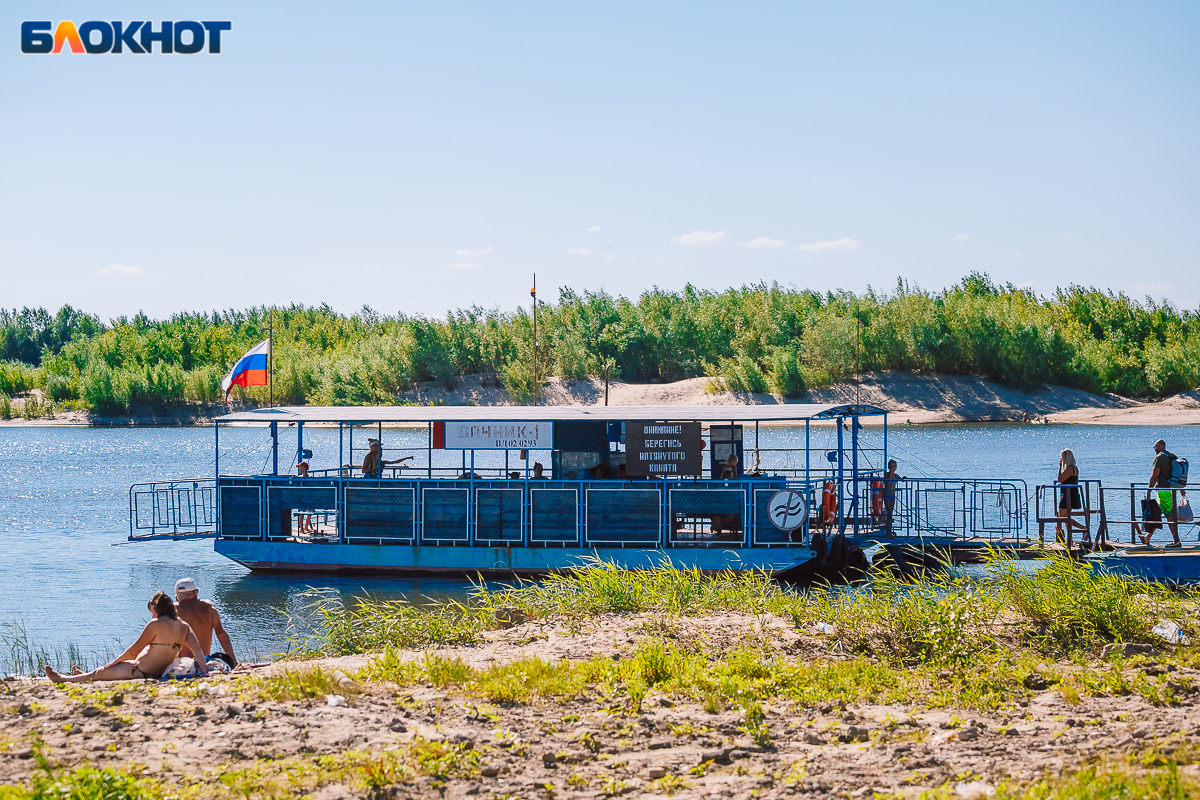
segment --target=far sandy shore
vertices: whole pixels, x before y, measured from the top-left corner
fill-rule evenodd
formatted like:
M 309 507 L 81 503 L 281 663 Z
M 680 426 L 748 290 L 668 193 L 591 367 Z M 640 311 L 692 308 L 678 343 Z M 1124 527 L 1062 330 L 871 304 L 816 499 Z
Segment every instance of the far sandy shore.
M 972 376 L 925 376 L 908 373 L 876 373 L 865 375 L 859 383 L 850 382 L 812 391 L 801 402 L 824 403 L 864 403 L 888 409 L 891 424 L 946 424 L 976 422 L 1021 422 L 1026 414 L 1052 423 L 1126 425 L 1200 425 L 1200 389 L 1182 393 L 1158 402 L 1140 402 L 1113 394 L 1099 395 L 1065 387 L 1051 386 L 1027 393 Z M 612 382 L 607 403 L 614 406 L 651 405 L 698 406 L 724 404 L 770 404 L 791 402 L 772 394 L 743 394 L 716 390 L 711 378 L 694 378 L 667 384 L 637 384 Z M 117 418 L 72 411 L 41 420 L 0 420 L 0 426 L 130 426 L 186 426 L 211 424 L 212 417 L 225 412 L 225 406 L 217 404 L 203 409 L 193 408 L 170 412 L 142 412 Z M 478 376 L 467 376 L 451 391 L 439 387 L 419 390 L 402 395 L 401 400 L 421 403 L 470 404 L 484 406 L 514 404 L 506 389 Z M 540 402 L 550 405 L 601 405 L 606 399 L 603 381 L 596 379 L 574 381 L 552 378 L 541 394 Z

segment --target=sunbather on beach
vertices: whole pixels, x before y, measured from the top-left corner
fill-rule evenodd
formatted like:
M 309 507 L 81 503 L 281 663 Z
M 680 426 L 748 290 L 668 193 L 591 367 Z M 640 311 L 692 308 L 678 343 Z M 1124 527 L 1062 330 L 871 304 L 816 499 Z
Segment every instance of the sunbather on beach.
M 177 618 L 175 604 L 167 594 L 160 591 L 155 594 L 148 605 L 155 618 L 147 624 L 137 641 L 114 661 L 93 671 L 65 676 L 46 665 L 45 674 L 54 683 L 128 680 L 133 679 L 160 679 L 172 664 L 185 644 L 195 652 L 203 652 L 190 626 Z M 201 660 L 197 660 L 196 668 L 200 676 L 207 676 L 207 669 Z
M 204 660 L 216 658 L 226 663 L 230 669 L 236 668 L 238 664 L 230 637 L 224 628 L 217 609 L 211 601 L 198 599 L 198 587 L 193 577 L 186 577 L 177 581 L 175 586 L 177 616 L 190 626 L 202 649 L 194 652 L 189 646 L 184 648 L 184 655 L 194 657 L 203 654 Z M 211 653 L 212 640 L 215 635 L 222 648 L 221 652 Z

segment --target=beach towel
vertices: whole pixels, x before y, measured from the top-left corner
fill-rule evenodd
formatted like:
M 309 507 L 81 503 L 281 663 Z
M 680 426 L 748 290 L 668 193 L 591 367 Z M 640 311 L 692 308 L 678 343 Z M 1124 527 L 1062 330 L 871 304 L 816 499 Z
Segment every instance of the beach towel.
M 199 677 L 194 659 L 187 657 L 177 657 L 163 674 L 162 680 L 178 680 Z M 206 660 L 206 667 L 209 675 L 218 674 L 225 674 L 231 671 L 226 662 L 209 656 Z

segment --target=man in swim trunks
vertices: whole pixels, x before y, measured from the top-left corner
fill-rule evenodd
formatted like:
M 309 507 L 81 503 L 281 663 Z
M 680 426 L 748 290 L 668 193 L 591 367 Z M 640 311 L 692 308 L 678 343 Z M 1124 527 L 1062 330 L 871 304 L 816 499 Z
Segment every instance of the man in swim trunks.
M 188 577 L 178 580 L 175 586 L 177 616 L 190 626 L 203 651 L 204 659 L 214 658 L 223 661 L 233 670 L 238 664 L 232 645 L 231 639 L 223 627 L 217 610 L 211 602 L 198 599 L 198 587 L 193 578 Z M 214 632 L 224 652 L 211 653 L 211 645 Z M 190 647 L 185 646 L 183 655 L 199 659 Z
M 1157 492 L 1158 503 L 1173 537 L 1173 542 L 1166 547 L 1177 548 L 1182 546 L 1178 531 L 1177 512 L 1175 506 L 1175 493 L 1169 490 L 1175 456 L 1167 451 L 1165 440 L 1160 439 L 1154 443 L 1155 455 L 1152 464 L 1152 471 L 1149 482 L 1149 487 L 1164 489 Z M 1142 535 L 1143 544 L 1149 544 L 1150 533 Z

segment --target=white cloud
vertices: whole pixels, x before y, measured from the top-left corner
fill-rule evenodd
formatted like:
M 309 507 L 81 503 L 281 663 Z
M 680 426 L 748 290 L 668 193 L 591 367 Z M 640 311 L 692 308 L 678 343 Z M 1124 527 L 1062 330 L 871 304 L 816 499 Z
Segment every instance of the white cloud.
M 840 239 L 815 242 L 802 244 L 796 247 L 795 250 L 810 251 L 837 250 L 854 250 L 859 249 L 861 245 L 860 241 L 846 237 Z
M 671 243 L 687 246 L 709 246 L 721 243 L 726 235 L 726 231 L 709 231 L 697 230 L 671 239 Z
M 784 246 L 788 243 L 783 240 L 777 240 L 766 237 L 758 237 L 752 240 L 738 243 L 746 248 L 763 249 L 776 249 Z
M 149 275 L 141 266 L 126 266 L 118 264 L 113 264 L 97 270 L 97 274 L 106 276 L 129 277 L 137 277 Z
M 1174 290 L 1174 286 L 1151 282 L 1141 281 L 1131 286 L 1126 289 L 1132 297 L 1151 296 L 1157 294 L 1161 296 Z
M 596 254 L 597 251 L 586 248 L 571 248 L 566 253 L 579 255 L 590 254 Z
M 454 269 L 474 269 L 479 267 L 479 264 L 467 262 L 459 262 L 447 265 L 447 268 Z
M 961 233 L 953 237 L 953 241 L 965 241 L 970 240 L 971 237 L 967 234 Z
M 592 233 L 601 231 L 601 228 L 598 226 L 592 226 L 588 228 L 587 227 L 586 232 L 592 232 Z
M 454 251 L 453 254 L 459 256 L 475 256 L 489 254 L 494 248 L 490 246 L 483 249 L 475 251 L 468 249 L 459 249 Z

